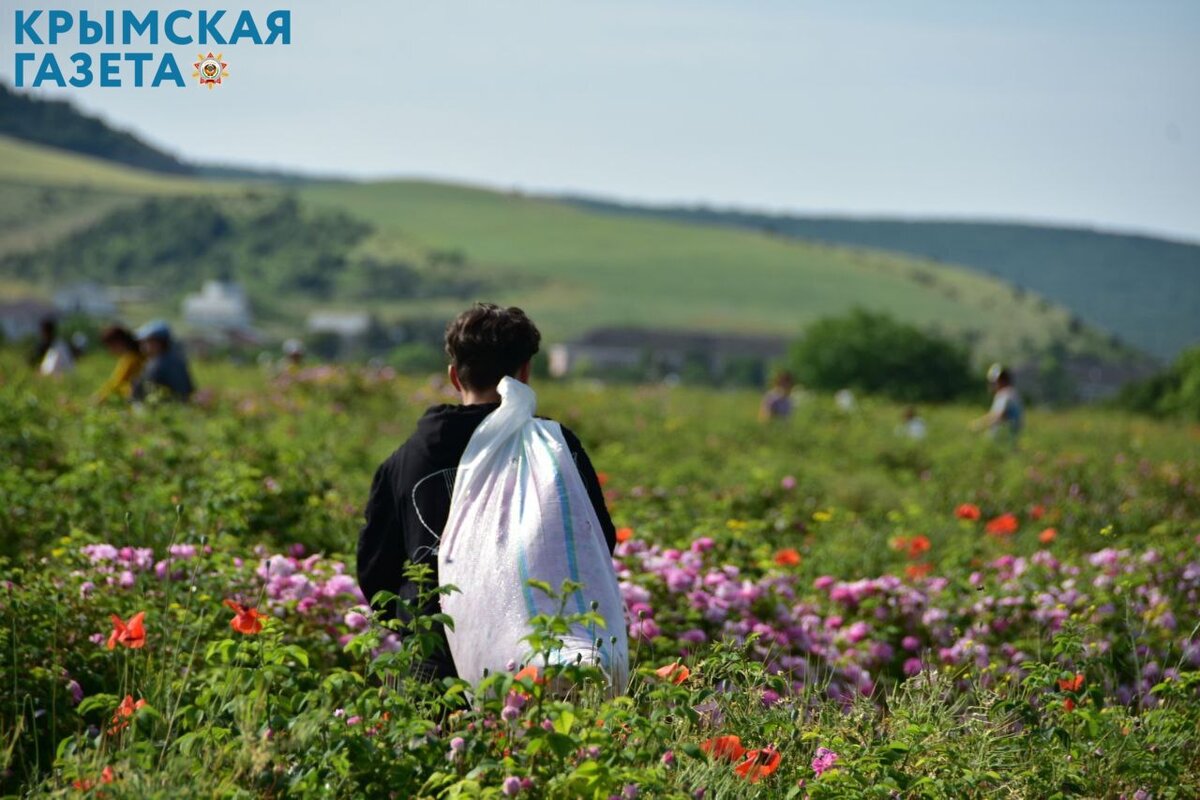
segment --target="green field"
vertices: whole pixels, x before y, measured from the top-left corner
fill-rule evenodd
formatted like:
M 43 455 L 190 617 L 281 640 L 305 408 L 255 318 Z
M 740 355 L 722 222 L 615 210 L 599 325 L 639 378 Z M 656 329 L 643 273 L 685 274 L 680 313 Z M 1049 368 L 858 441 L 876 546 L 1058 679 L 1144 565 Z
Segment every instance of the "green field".
M 568 337 L 602 325 L 634 325 L 794 335 L 813 320 L 858 306 L 889 311 L 901 319 L 970 338 L 980 358 L 1026 356 L 1056 337 L 1079 349 L 1099 347 L 1099 337 L 1068 330 L 1069 315 L 1065 310 L 964 269 L 906 258 L 800 242 L 755 232 L 615 216 L 556 202 L 466 187 L 415 181 L 306 183 L 296 191 L 307 206 L 342 210 L 369 223 L 374 230 L 359 247 L 360 256 L 411 260 L 415 254 L 452 250 L 466 254 L 465 272 L 488 280 L 493 297 L 525 306 L 554 338 Z M 0 255 L 44 247 L 64 235 L 96 223 L 108 211 L 141 197 L 242 192 L 246 185 L 163 176 L 0 137 Z M 380 297 L 361 303 L 388 318 L 446 316 L 463 301 Z M 292 297 L 298 308 L 312 307 L 313 297 Z M 260 184 L 253 191 L 270 192 L 284 189 Z
M 1200 656 L 1196 535 L 1200 509 L 1200 429 L 1094 410 L 1032 411 L 1018 450 L 966 430 L 978 406 L 922 408 L 929 436 L 917 442 L 896 433 L 902 407 L 868 397 L 847 414 L 827 395 L 807 394 L 789 421 L 759 423 L 756 392 L 535 382 L 541 412 L 576 431 L 605 482 L 606 504 L 621 531 L 614 556 L 628 613 L 633 675 L 617 699 L 604 698 L 595 668 L 565 667 L 554 691 L 500 670 L 472 695 L 460 680 L 424 684 L 412 676 L 421 640 L 395 641 L 393 623 L 368 619 L 355 579 L 355 541 L 374 468 L 408 433 L 425 406 L 449 399 L 425 379 L 336 364 L 281 375 L 219 361 L 193 364 L 201 392 L 193 404 L 95 405 L 88 397 L 113 364 L 107 356 L 88 357 L 64 380 L 38 380 L 11 350 L 0 349 L 0 726 L 0 793 L 5 796 L 142 798 L 520 798 L 528 800 L 839 798 L 925 799 L 1195 798 L 1200 790 Z M 749 774 L 755 756 L 705 753 L 705 742 L 727 736 L 765 755 L 763 774 Z M 262 630 L 233 629 L 228 599 L 263 613 Z M 144 638 L 105 646 L 111 630 L 144 611 Z

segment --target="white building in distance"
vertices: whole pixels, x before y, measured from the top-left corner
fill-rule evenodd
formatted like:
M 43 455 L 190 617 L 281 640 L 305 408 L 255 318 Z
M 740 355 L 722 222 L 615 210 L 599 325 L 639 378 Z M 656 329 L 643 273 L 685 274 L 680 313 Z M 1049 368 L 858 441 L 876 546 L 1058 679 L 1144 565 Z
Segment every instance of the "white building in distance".
M 184 322 L 197 329 L 240 330 L 251 327 L 252 317 L 248 301 L 242 288 L 237 283 L 217 281 L 206 281 L 200 293 L 185 296 L 182 306 Z
M 95 318 L 110 318 L 116 315 L 117 308 L 107 288 L 89 282 L 83 282 L 63 287 L 54 293 L 54 303 L 58 310 L 65 315 L 79 314 Z
M 314 311 L 307 317 L 306 328 L 311 333 L 331 333 L 345 339 L 352 339 L 365 335 L 371 326 L 371 317 L 369 313 L 360 311 Z

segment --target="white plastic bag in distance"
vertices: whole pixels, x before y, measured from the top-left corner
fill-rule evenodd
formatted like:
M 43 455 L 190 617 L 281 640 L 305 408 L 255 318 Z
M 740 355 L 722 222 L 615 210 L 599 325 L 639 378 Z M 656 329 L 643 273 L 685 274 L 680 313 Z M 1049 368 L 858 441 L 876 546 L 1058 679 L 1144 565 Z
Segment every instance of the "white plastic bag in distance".
M 587 613 L 595 601 L 607 627 L 575 624 L 562 649 L 551 656 L 552 663 L 571 664 L 578 659 L 603 668 L 615 692 L 624 692 L 629 674 L 624 605 L 601 526 L 558 423 L 534 418 L 536 395 L 527 385 L 506 376 L 498 386 L 502 404 L 477 427 L 460 461 L 438 555 L 439 583 L 454 585 L 458 590 L 441 598 L 442 610 L 453 619 L 453 630 L 446 629 L 450 649 L 459 677 L 476 684 L 485 672 L 504 671 L 509 663 L 538 663 L 525 637 L 533 631 L 528 621 L 537 614 L 558 614 L 561 602 L 526 584 L 530 579 L 546 582 L 557 592 L 565 579 L 584 585 L 568 597 L 564 614 Z

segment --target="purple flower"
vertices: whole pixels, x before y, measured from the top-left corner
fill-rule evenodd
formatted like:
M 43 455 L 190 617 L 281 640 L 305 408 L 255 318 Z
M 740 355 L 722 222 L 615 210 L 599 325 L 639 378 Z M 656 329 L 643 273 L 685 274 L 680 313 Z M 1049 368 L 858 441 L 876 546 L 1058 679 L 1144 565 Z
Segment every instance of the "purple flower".
M 68 681 L 67 686 L 68 692 L 71 694 L 74 704 L 78 705 L 84 697 L 84 694 L 82 689 L 78 682 L 72 679 Z
M 132 572 L 128 570 L 125 570 L 120 573 L 118 580 L 119 585 L 123 588 L 128 588 L 133 586 L 136 581 L 135 577 Z
M 811 763 L 814 773 L 818 776 L 833 768 L 839 759 L 838 754 L 824 747 L 819 747 Z
M 787 475 L 781 480 L 780 484 L 782 488 L 789 491 L 795 488 L 797 484 L 797 481 L 795 477 L 791 475 Z
M 856 643 L 864 639 L 869 634 L 870 629 L 866 622 L 858 621 L 848 627 L 845 632 L 847 640 L 852 643 Z
M 118 549 L 110 544 L 95 544 L 82 547 L 82 552 L 94 563 L 117 560 L 119 553 Z
M 171 556 L 184 560 L 190 559 L 195 557 L 197 551 L 194 545 L 190 544 L 171 545 L 168 550 Z
M 509 705 L 505 705 L 500 714 L 501 718 L 507 722 L 511 722 L 517 719 L 520 714 L 520 709 L 514 706 Z
M 80 594 L 81 598 L 87 598 L 92 594 L 95 588 L 95 584 L 91 581 L 85 581 L 80 587 Z
M 348 629 L 352 631 L 360 631 L 366 628 L 368 624 L 368 618 L 365 616 L 361 607 L 356 607 L 345 614 L 344 622 Z
M 291 575 L 296 571 L 296 567 L 293 561 L 285 556 L 277 554 L 262 561 L 257 571 L 258 575 L 265 579 L 276 577 L 286 577 Z
M 359 590 L 356 580 L 352 577 L 344 574 L 339 574 L 330 578 L 321 589 L 321 593 L 328 597 L 335 597 L 346 594 L 356 594 Z
M 453 737 L 450 743 L 450 747 L 453 752 L 460 753 L 466 750 L 466 741 L 461 737 Z
M 520 779 L 514 776 L 509 776 L 502 782 L 502 791 L 505 796 L 513 797 L 519 794 L 522 788 Z
M 673 750 L 668 750 L 661 756 L 661 763 L 667 767 L 672 767 L 675 763 L 675 758 Z
M 651 618 L 641 619 L 631 623 L 629 629 L 629 634 L 631 638 L 648 640 L 652 639 L 660 634 L 661 630 L 655 621 Z
M 638 787 L 632 783 L 624 787 L 621 794 L 622 800 L 635 800 L 638 796 Z

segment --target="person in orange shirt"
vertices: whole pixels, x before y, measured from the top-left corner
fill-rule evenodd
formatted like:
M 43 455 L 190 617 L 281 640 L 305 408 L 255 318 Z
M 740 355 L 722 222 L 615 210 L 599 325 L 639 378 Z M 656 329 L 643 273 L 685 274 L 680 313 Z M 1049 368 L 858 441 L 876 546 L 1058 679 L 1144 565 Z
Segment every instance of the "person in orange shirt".
M 96 402 L 103 402 L 115 395 L 127 400 L 132 399 L 134 383 L 142 371 L 146 359 L 142 352 L 136 339 L 128 329 L 113 325 L 104 330 L 100 338 L 103 345 L 118 359 L 111 376 L 96 393 Z

